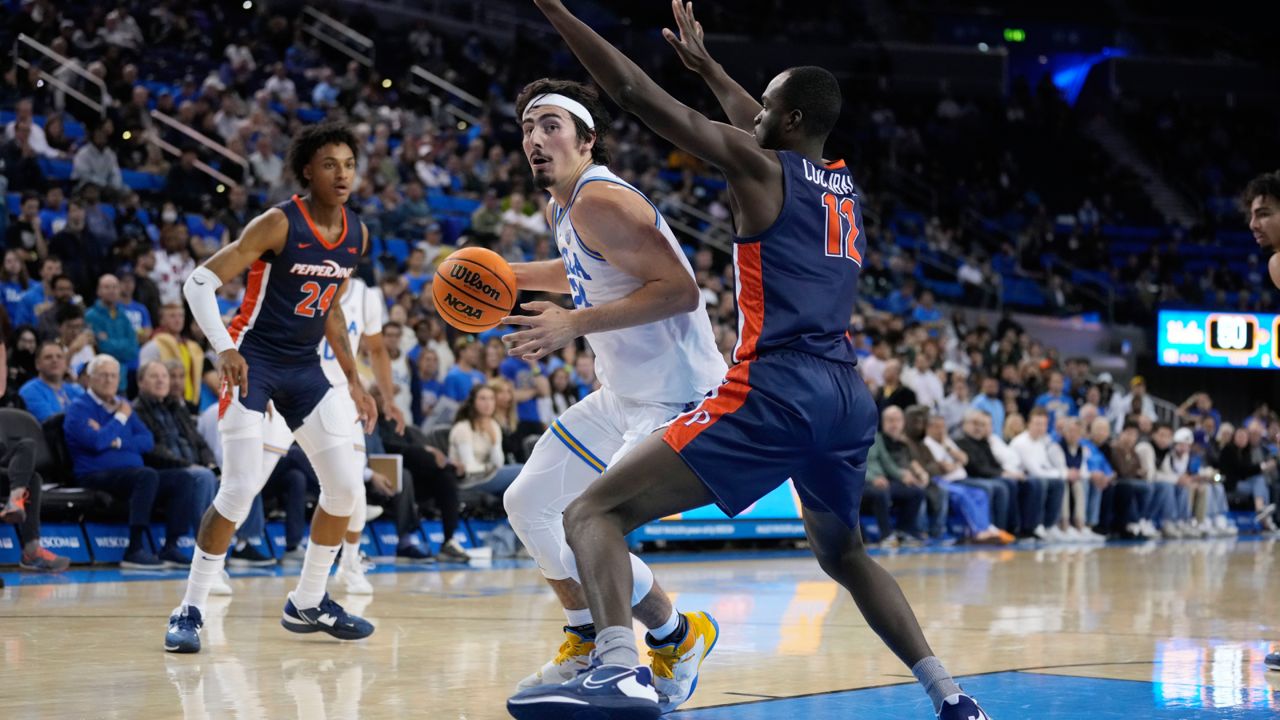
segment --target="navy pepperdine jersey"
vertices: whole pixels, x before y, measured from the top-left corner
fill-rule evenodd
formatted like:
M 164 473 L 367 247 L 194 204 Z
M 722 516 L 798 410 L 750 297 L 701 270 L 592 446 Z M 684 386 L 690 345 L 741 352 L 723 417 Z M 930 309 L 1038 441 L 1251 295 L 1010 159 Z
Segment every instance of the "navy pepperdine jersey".
M 315 227 L 300 198 L 296 195 L 290 200 L 277 206 L 288 218 L 288 236 L 281 252 L 268 251 L 251 266 L 243 301 L 228 330 L 238 349 L 285 364 L 304 364 L 319 363 L 317 348 L 324 338 L 325 319 L 342 283 L 354 272 L 363 251 L 363 235 L 358 216 L 344 206 L 342 234 L 335 245 L 329 245 Z
M 843 161 L 818 166 L 796 152 L 778 151 L 783 170 L 784 200 L 779 216 L 768 229 L 756 235 L 734 240 L 735 288 L 738 310 L 738 342 L 734 350 L 734 361 L 745 362 L 767 352 L 784 349 L 802 352 L 837 362 L 856 364 L 856 356 L 847 333 L 855 302 L 857 283 L 865 250 L 860 203 L 851 176 Z

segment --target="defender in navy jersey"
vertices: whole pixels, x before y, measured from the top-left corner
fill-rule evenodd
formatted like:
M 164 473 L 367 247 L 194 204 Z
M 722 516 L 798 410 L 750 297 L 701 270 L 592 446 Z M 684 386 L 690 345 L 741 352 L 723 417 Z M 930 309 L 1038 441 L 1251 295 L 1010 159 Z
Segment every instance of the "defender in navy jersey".
M 941 719 L 986 720 L 986 714 L 957 685 L 931 651 L 897 583 L 865 553 L 859 530 L 859 509 L 867 456 L 878 423 L 875 406 L 857 371 L 847 331 L 865 244 L 857 194 L 845 163 L 821 161 L 825 142 L 841 112 L 840 86 L 832 74 L 816 66 L 792 68 L 772 79 L 758 104 L 707 57 L 690 8 L 673 1 L 681 36 L 666 34 L 689 65 L 702 67 L 734 125 L 715 123 L 669 96 L 628 58 L 567 11 L 559 0 L 534 0 L 605 93 L 669 141 L 725 171 L 736 228 L 734 254 L 740 337 L 733 366 L 710 396 L 614 464 L 564 512 L 564 526 L 597 627 L 594 656 L 599 665 L 565 684 L 522 691 L 508 701 L 508 711 L 518 718 L 562 717 L 565 707 L 587 705 L 604 717 L 655 718 L 660 710 L 649 667 L 639 667 L 629 605 L 631 582 L 625 534 L 646 522 L 714 502 L 732 516 L 791 477 L 802 500 L 807 536 L 823 570 L 851 592 L 869 624 L 921 681 Z M 706 654 L 708 647 L 681 647 L 682 652 Z
M 183 289 L 194 317 L 219 357 L 223 382 L 219 424 L 224 458 L 220 488 L 199 529 L 185 598 L 169 619 L 165 651 L 186 653 L 199 652 L 203 611 L 211 582 L 221 574 L 231 537 L 266 480 L 262 472 L 264 418 L 270 401 L 307 455 L 322 485 L 299 585 L 286 602 L 281 624 L 291 632 L 324 632 L 340 639 L 360 639 L 374 632 L 371 623 L 348 614 L 325 593 L 326 581 L 358 497 L 363 497 L 362 475 L 351 439 L 358 415 L 367 430 L 376 420 L 377 408 L 359 380 L 339 298 L 367 246 L 367 230 L 345 206 L 356 177 L 356 137 L 339 125 L 306 127 L 293 141 L 287 162 L 308 195 L 297 196 L 252 220 L 239 239 L 220 250 L 188 277 Z M 248 270 L 249 275 L 244 302 L 229 329 L 222 324 L 214 293 L 223 282 Z M 317 348 L 327 338 L 350 384 L 345 390 L 333 389 L 320 364 Z

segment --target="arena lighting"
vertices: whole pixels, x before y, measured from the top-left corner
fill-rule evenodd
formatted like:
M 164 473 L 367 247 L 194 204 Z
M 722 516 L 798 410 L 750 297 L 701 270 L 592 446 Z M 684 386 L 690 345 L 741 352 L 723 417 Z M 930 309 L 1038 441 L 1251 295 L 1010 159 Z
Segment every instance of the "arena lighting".
M 122 133 L 122 139 L 126 141 L 130 140 L 133 134 L 129 131 L 127 130 Z
M 1003 37 L 1006 42 L 1015 43 L 1026 42 L 1026 31 L 1020 28 L 1005 28 L 1003 31 Z
M 253 6 L 252 0 L 245 0 L 242 5 L 243 10 L 251 10 Z
M 989 51 L 989 46 L 986 42 L 982 42 L 977 45 L 980 52 L 985 53 Z
M 1063 93 L 1069 104 L 1074 104 L 1082 89 L 1092 67 L 1112 57 L 1122 57 L 1128 54 L 1124 50 L 1116 48 L 1104 47 L 1100 53 L 1087 56 L 1072 54 L 1053 55 L 1051 68 L 1053 82 Z
M 382 86 L 385 90 L 391 88 L 393 83 L 391 79 L 387 78 L 382 81 Z
M 218 184 L 216 188 L 216 192 L 220 194 L 225 193 L 226 191 L 226 186 L 222 184 Z
M 467 128 L 467 124 L 463 121 L 459 121 L 457 124 L 457 129 L 460 130 L 464 130 Z

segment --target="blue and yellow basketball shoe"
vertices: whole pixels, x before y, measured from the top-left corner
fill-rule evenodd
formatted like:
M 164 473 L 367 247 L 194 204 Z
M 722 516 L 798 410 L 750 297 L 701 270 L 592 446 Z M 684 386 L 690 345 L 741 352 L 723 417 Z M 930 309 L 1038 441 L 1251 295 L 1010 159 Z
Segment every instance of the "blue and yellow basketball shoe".
M 666 715 L 688 700 L 696 689 L 702 662 L 714 648 L 719 636 L 718 623 L 709 613 L 698 611 L 684 614 L 687 627 L 684 637 L 659 645 L 651 635 L 646 635 L 655 687 L 661 696 L 661 712 Z

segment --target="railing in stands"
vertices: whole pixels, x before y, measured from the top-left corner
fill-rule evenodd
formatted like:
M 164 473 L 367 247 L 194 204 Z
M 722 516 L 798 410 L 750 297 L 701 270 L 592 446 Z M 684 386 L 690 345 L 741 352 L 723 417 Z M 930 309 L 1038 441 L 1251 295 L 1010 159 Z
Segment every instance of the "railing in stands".
M 225 145 L 221 144 L 171 116 L 157 110 L 152 110 L 150 114 L 152 118 L 183 134 L 212 151 L 237 164 L 247 169 L 249 164 L 246 158 L 232 151 Z
M 484 114 L 484 103 L 481 99 L 419 65 L 413 65 L 410 69 L 410 90 L 426 96 L 432 102 L 433 106 L 447 113 L 456 119 L 475 125 L 481 122 L 480 115 Z M 427 85 L 417 85 L 413 83 L 415 79 Z M 439 89 L 444 95 L 437 94 L 431 88 Z M 459 101 L 467 107 L 459 107 Z
M 76 61 L 58 53 L 48 46 L 24 34 L 19 34 L 13 46 L 14 64 L 24 69 L 32 68 L 32 61 L 23 56 L 23 50 L 28 49 L 44 56 L 57 64 L 52 73 L 42 67 L 37 67 L 40 78 L 62 92 L 74 98 L 97 113 L 101 117 L 106 117 L 108 105 L 111 101 L 106 85 L 102 80 L 85 69 Z M 100 90 L 100 100 L 90 98 L 54 74 L 65 70 L 77 76 Z
M 374 68 L 375 52 L 374 41 L 333 17 L 310 7 L 304 7 L 302 12 L 303 20 L 300 26 L 303 31 L 322 43 L 370 69 Z M 333 33 L 340 35 L 342 40 L 333 37 Z
M 235 187 L 239 184 L 226 175 L 201 160 L 197 159 L 192 167 L 194 167 L 223 185 L 227 188 Z M 176 157 L 181 157 L 182 150 L 163 139 L 153 128 L 147 133 L 146 140 L 158 146 L 165 152 Z

